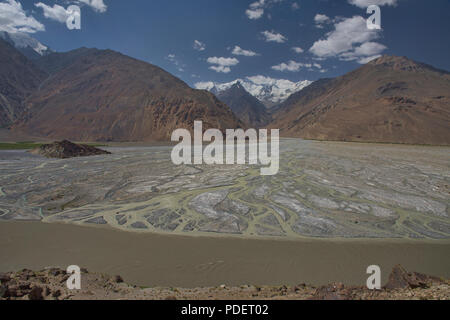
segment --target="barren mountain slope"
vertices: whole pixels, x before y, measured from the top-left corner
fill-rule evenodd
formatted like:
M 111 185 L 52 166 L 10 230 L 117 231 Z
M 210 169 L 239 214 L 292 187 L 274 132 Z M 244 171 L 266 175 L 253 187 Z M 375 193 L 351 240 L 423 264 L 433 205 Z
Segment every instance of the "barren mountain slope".
M 280 128 L 283 136 L 330 140 L 427 144 L 450 145 L 450 73 L 424 64 L 415 62 L 404 57 L 383 56 L 339 78 L 321 80 L 290 97 L 275 114 L 271 127 Z
M 13 130 L 29 133 L 55 139 L 68 139 L 78 141 L 150 141 L 170 139 L 172 131 L 178 128 L 192 129 L 194 120 L 202 120 L 205 126 L 223 129 L 240 127 L 240 123 L 230 109 L 209 92 L 192 89 L 182 81 L 157 67 L 110 50 L 83 49 L 65 54 L 53 54 L 55 66 L 48 61 L 49 57 L 45 57 L 46 69 L 54 73 L 44 82 L 40 90 L 27 100 L 28 110 L 24 117 L 14 125 Z

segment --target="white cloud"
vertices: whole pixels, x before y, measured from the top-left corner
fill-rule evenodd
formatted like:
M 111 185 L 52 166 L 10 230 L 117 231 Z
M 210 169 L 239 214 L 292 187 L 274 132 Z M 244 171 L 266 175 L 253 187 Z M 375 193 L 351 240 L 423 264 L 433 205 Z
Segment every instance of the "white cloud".
M 322 23 L 329 22 L 330 20 L 330 19 L 327 15 L 321 14 L 316 14 L 315 18 L 314 16 L 314 21 L 317 23 Z
M 250 50 L 245 50 L 239 47 L 240 46 L 235 46 L 232 51 L 232 54 L 235 55 L 240 55 L 249 57 L 256 56 L 259 54 L 255 52 Z
M 71 12 L 62 6 L 55 4 L 52 6 L 50 6 L 41 2 L 37 2 L 39 3 L 35 3 L 35 6 L 43 9 L 44 16 L 49 19 L 57 21 L 61 23 L 65 23 L 70 16 Z M 97 12 L 103 13 L 107 11 L 107 7 L 102 0 L 76 0 L 75 3 L 78 4 L 85 4 L 93 8 Z
M 360 8 L 366 8 L 372 5 L 384 6 L 385 5 L 394 6 L 396 5 L 398 1 L 396 0 L 348 0 L 348 3 L 359 7 Z
M 296 72 L 300 70 L 301 66 L 301 64 L 292 60 L 287 63 L 283 63 L 270 67 L 274 70 L 281 71 L 285 71 Z
M 296 10 L 300 9 L 300 5 L 296 2 L 293 2 L 291 6 L 292 10 Z
M 175 65 L 177 69 L 179 72 L 183 72 L 185 71 L 184 69 L 185 65 L 181 63 L 180 62 L 176 56 L 175 54 L 169 54 L 164 58 L 169 61 L 174 65 Z
M 103 13 L 106 12 L 107 8 L 108 7 L 104 4 L 103 0 L 77 0 L 80 2 L 88 5 L 94 9 L 95 11 Z
M 357 60 L 359 64 L 364 64 L 372 60 L 381 56 L 380 53 L 386 49 L 386 46 L 379 43 L 373 42 L 366 42 L 357 47 L 352 51 L 344 53 L 340 55 L 341 60 L 350 61 Z
M 380 30 L 369 30 L 367 27 L 366 20 L 360 16 L 353 16 L 355 17 L 342 19 L 334 25 L 334 30 L 326 34 L 326 38 L 316 41 L 309 50 L 313 54 L 320 59 L 333 57 L 337 57 L 341 60 L 358 60 L 363 61 L 362 59 L 367 58 L 371 56 L 380 54 L 387 47 L 372 41 L 380 37 L 379 36 Z
M 380 57 L 382 56 L 380 55 L 376 55 L 372 56 L 361 58 L 357 61 L 360 64 L 367 64 L 367 63 Z
M 45 17 L 59 22 L 64 23 L 66 22 L 70 15 L 69 11 L 65 9 L 65 8 L 61 6 L 56 4 L 52 7 L 45 4 L 41 2 L 39 2 L 35 4 L 35 6 L 43 9 L 43 13 Z
M 271 67 L 273 70 L 280 71 L 298 72 L 300 69 L 305 68 L 309 71 L 320 71 L 324 70 L 320 64 L 316 63 L 301 63 L 291 60 L 286 63 L 282 63 Z
M 249 19 L 255 20 L 261 18 L 263 15 L 265 10 L 257 8 L 259 9 L 248 9 L 247 8 L 246 13 Z
M 277 33 L 274 31 L 267 31 L 267 30 L 260 33 L 264 36 L 266 42 L 272 42 L 283 43 L 288 40 L 286 37 L 279 33 Z
M 292 50 L 297 53 L 299 54 L 304 52 L 304 50 L 300 47 L 293 47 Z
M 193 48 L 198 51 L 204 51 L 206 49 L 206 45 L 200 41 L 198 40 L 194 40 Z
M 237 65 L 239 62 L 239 60 L 235 58 L 215 57 L 208 57 L 207 62 L 213 65 L 208 68 L 215 71 L 219 73 L 229 73 L 231 70 L 230 66 L 231 67 Z
M 24 33 L 34 33 L 45 30 L 45 26 L 38 21 L 33 17 L 26 14 L 22 7 L 21 3 L 17 1 L 13 0 L 7 0 L 0 3 L 0 31 L 5 31 L 11 33 L 23 32 Z
M 278 3 L 284 1 L 282 0 L 258 0 L 258 1 L 251 3 L 249 7 L 245 12 L 248 18 L 252 20 L 256 20 L 261 18 L 264 15 L 265 9 L 269 8 L 272 4 Z
M 322 14 L 316 14 L 316 16 L 314 18 L 315 23 L 317 28 L 323 28 L 325 24 L 331 23 L 331 19 L 326 15 Z
M 194 84 L 194 86 L 196 89 L 203 90 L 210 90 L 215 87 L 215 83 L 211 81 L 208 81 L 204 82 L 198 82 Z

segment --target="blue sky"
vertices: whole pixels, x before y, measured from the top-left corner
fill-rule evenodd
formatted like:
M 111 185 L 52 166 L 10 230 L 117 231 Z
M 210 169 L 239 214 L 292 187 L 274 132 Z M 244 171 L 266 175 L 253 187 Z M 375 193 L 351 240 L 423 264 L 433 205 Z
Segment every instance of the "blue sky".
M 356 68 L 363 62 L 379 54 L 405 55 L 413 59 L 425 62 L 450 71 L 450 0 L 249 0 L 57 0 L 0 0 L 0 7 L 21 5 L 26 21 L 22 24 L 30 24 L 29 34 L 56 51 L 67 51 L 84 46 L 115 50 L 136 58 L 158 65 L 191 85 L 201 81 L 227 82 L 239 78 L 260 75 L 272 78 L 299 81 L 338 76 Z M 81 8 L 81 30 L 68 30 L 60 16 L 70 4 L 78 4 Z M 382 31 L 368 31 L 364 24 L 367 18 L 366 7 L 368 3 L 381 5 Z M 0 14 L 0 30 L 7 19 L 4 9 Z

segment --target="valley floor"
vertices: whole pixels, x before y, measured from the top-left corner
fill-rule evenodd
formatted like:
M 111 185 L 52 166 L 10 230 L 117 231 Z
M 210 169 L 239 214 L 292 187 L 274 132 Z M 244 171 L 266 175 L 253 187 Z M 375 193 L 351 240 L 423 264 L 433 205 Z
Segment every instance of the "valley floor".
M 110 147 L 112 155 L 56 160 L 31 155 L 24 150 L 0 151 L 0 220 L 41 220 L 47 222 L 67 222 L 83 225 L 107 225 L 118 229 L 143 233 L 148 232 L 201 235 L 296 238 L 405 238 L 450 239 L 450 175 L 449 158 L 450 148 L 304 141 L 299 139 L 285 139 L 280 143 L 280 172 L 274 176 L 261 176 L 259 166 L 239 165 L 210 166 L 206 165 L 174 166 L 170 158 L 171 147 L 165 146 Z

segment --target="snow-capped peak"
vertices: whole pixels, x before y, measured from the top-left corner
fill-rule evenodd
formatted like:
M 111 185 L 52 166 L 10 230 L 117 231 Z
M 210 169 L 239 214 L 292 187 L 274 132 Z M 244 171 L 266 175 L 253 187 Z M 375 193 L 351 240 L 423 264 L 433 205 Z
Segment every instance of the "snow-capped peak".
M 199 82 L 195 84 L 196 88 L 210 91 L 214 93 L 219 93 L 228 89 L 236 84 L 240 84 L 247 91 L 258 99 L 268 107 L 281 103 L 287 99 L 292 94 L 301 90 L 312 83 L 312 81 L 306 80 L 295 82 L 284 79 L 276 79 L 259 75 L 257 76 L 247 77 L 244 79 L 237 79 L 227 83 L 205 82 Z

